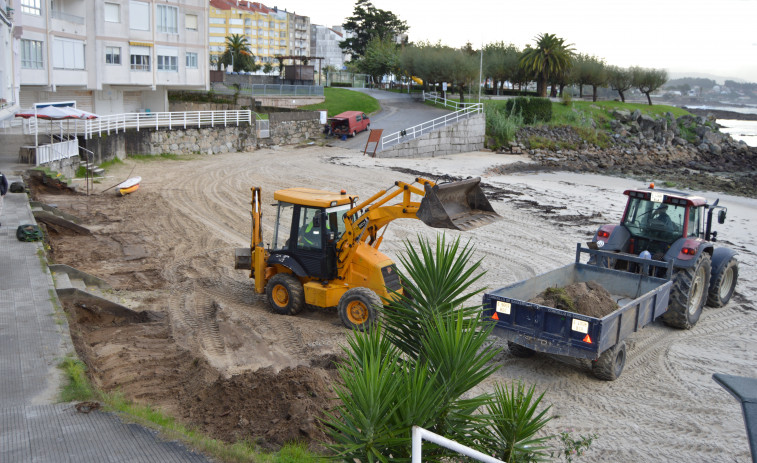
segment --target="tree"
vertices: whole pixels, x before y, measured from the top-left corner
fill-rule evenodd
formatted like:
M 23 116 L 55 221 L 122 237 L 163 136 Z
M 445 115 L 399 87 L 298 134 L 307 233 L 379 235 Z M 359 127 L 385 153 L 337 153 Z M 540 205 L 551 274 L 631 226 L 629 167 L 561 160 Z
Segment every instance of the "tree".
M 663 69 L 647 69 L 639 67 L 631 67 L 632 81 L 632 85 L 647 96 L 649 105 L 652 105 L 650 93 L 653 92 L 664 85 L 668 79 L 667 71 Z
M 369 43 L 365 55 L 357 63 L 358 69 L 362 72 L 371 76 L 374 82 L 379 82 L 382 76 L 391 73 L 396 73 L 399 68 L 399 52 L 396 44 L 391 40 L 375 37 Z
M 263 66 L 263 71 L 265 74 L 269 74 L 271 73 L 273 69 L 273 65 L 269 62 L 266 62 Z
M 551 77 L 562 74 L 564 70 L 570 66 L 574 55 L 574 50 L 571 44 L 566 44 L 564 39 L 558 37 L 553 34 L 544 33 L 536 37 L 536 48 L 527 47 L 520 61 L 520 65 L 525 69 L 535 73 L 537 80 L 537 90 L 540 96 L 546 97 L 546 90 L 547 84 Z
M 611 89 L 618 92 L 622 102 L 625 102 L 624 92 L 633 87 L 632 76 L 630 70 L 611 65 L 608 69 L 608 82 Z
M 255 71 L 259 69 L 259 65 L 255 64 L 255 57 L 251 51 L 249 43 L 245 35 L 239 34 L 233 34 L 226 37 L 226 49 L 221 56 L 220 63 L 226 66 L 232 66 L 233 70 L 246 71 Z
M 489 44 L 484 47 L 484 71 L 485 75 L 493 80 L 497 95 L 500 93 L 500 89 L 503 88 L 506 81 L 514 82 L 514 79 L 518 71 L 518 64 L 520 57 L 520 51 L 512 44 L 505 45 L 503 41 L 498 43 Z
M 603 60 L 593 56 L 591 56 L 585 61 L 584 66 L 583 77 L 585 83 L 592 86 L 592 101 L 597 102 L 597 88 L 607 86 L 607 82 L 608 78 L 605 64 Z
M 399 19 L 394 13 L 374 7 L 369 0 L 357 0 L 352 16 L 347 18 L 343 26 L 346 31 L 354 35 L 339 43 L 344 52 L 353 54 L 351 60 L 358 60 L 365 55 L 369 43 L 373 38 L 394 41 L 398 35 L 402 34 L 408 30 L 406 22 Z

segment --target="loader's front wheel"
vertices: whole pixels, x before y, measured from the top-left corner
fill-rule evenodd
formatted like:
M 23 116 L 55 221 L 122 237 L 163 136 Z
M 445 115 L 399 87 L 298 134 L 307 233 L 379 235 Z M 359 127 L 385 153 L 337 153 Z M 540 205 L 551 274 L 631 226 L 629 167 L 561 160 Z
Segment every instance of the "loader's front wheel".
M 271 278 L 266 287 L 266 293 L 269 304 L 272 310 L 278 314 L 287 315 L 295 315 L 302 311 L 304 307 L 304 289 L 300 281 L 294 275 L 285 273 L 278 273 Z
M 360 287 L 349 289 L 341 298 L 338 305 L 338 313 L 343 324 L 347 327 L 355 330 L 366 331 L 376 322 L 376 308 L 381 306 L 381 301 L 377 294 L 368 288 Z

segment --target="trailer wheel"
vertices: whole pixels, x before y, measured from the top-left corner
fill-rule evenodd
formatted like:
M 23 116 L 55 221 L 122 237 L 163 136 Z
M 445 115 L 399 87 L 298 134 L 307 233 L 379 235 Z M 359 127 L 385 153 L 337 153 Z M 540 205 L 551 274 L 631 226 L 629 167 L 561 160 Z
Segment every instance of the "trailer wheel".
M 346 327 L 355 330 L 366 331 L 376 322 L 376 307 L 381 305 L 381 301 L 378 295 L 370 289 L 363 287 L 356 287 L 349 290 L 340 298 L 338 306 L 338 311 L 341 321 Z
M 304 289 L 300 281 L 294 275 L 286 273 L 277 273 L 269 281 L 266 287 L 266 293 L 269 304 L 272 310 L 276 313 L 283 315 L 295 315 L 302 311 L 304 307 Z
M 510 352 L 513 356 L 521 358 L 527 358 L 532 356 L 536 353 L 534 350 L 524 346 L 515 343 L 510 341 L 509 340 L 507 344 Z
M 614 381 L 620 376 L 624 368 L 626 360 L 626 346 L 624 341 L 622 341 L 601 354 L 599 358 L 592 362 L 592 372 L 596 378 L 606 381 Z
M 669 306 L 662 318 L 667 325 L 681 329 L 690 329 L 695 326 L 701 315 L 702 310 L 707 299 L 711 269 L 711 260 L 709 254 L 703 252 L 694 266 L 683 269 L 679 269 L 674 273 Z
M 738 262 L 735 258 L 731 258 L 725 266 L 721 269 L 719 273 L 712 275 L 712 278 L 707 301 L 707 305 L 711 307 L 723 307 L 729 302 L 735 290 L 738 277 Z

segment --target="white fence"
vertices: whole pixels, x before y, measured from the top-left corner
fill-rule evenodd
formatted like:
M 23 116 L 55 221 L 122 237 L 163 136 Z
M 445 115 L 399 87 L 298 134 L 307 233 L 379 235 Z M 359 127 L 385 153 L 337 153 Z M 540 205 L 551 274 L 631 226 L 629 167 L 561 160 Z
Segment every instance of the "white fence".
M 69 158 L 79 154 L 79 147 L 77 138 L 72 140 L 64 141 L 40 146 L 36 147 L 36 165 L 45 164 L 51 162 Z
M 425 90 L 422 95 L 422 101 L 429 101 L 435 104 L 439 104 L 456 111 L 472 106 L 479 104 L 480 103 L 459 103 L 458 101 L 452 100 L 447 99 L 440 96 L 435 92 L 430 92 L 426 93 Z
M 482 462 L 489 463 L 505 463 L 497 459 L 439 435 L 418 426 L 412 426 L 412 463 L 422 463 L 422 441 L 426 440 L 461 454 Z
M 110 134 L 111 132 L 118 133 L 130 129 L 147 129 L 172 128 L 213 127 L 218 126 L 239 125 L 243 123 L 252 124 L 252 110 L 232 110 L 230 111 L 204 111 L 180 112 L 131 113 L 103 116 L 93 119 L 82 121 L 77 121 L 77 133 L 83 134 L 87 140 L 94 135 L 105 133 Z
M 409 128 L 384 136 L 381 141 L 381 150 L 403 142 L 409 141 L 448 125 L 456 123 L 463 119 L 467 118 L 472 114 L 483 112 L 483 104 L 479 103 L 461 104 L 457 103 L 461 109 L 454 112 Z

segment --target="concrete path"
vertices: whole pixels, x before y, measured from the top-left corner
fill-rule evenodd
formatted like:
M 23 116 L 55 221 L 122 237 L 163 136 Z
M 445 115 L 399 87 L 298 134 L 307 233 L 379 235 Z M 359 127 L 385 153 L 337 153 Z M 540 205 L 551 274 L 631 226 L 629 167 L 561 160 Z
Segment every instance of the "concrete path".
M 74 352 L 68 325 L 58 303 L 51 274 L 48 270 L 41 242 L 19 242 L 15 235 L 18 224 L 35 224 L 26 193 L 7 193 L 0 220 L 0 462 L 205 462 L 210 460 L 178 443 L 164 441 L 153 431 L 137 425 L 124 423 L 115 414 L 98 411 L 78 413 L 72 403 L 56 403 L 63 376 L 57 365 L 65 356 Z M 20 179 L 17 165 L 13 156 L 1 155 L 0 170 L 8 177 L 9 183 Z
M 371 129 L 383 129 L 383 136 L 411 127 L 447 114 L 453 111 L 436 108 L 414 100 L 412 95 L 378 90 L 354 88 L 349 90 L 361 92 L 376 98 L 381 105 L 381 111 L 371 117 Z M 368 139 L 368 130 L 344 141 L 334 138 L 332 144 L 339 147 L 363 150 Z M 369 149 L 373 150 L 373 143 Z

